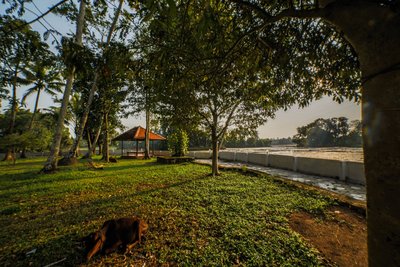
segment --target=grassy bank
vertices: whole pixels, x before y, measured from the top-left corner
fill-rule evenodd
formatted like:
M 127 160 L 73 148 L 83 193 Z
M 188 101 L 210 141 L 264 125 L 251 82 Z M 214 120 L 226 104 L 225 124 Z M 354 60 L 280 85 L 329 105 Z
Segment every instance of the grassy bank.
M 131 264 L 151 266 L 169 265 L 224 266 L 240 265 L 253 266 L 313 266 L 323 264 L 317 252 L 304 243 L 289 227 L 287 218 L 293 212 L 303 210 L 313 213 L 322 213 L 333 201 L 320 195 L 277 183 L 267 176 L 258 177 L 227 171 L 215 178 L 208 176 L 211 168 L 195 164 L 159 165 L 154 161 L 122 160 L 115 164 L 104 165 L 104 170 L 90 170 L 83 164 L 73 167 L 64 167 L 57 173 L 46 175 L 38 174 L 44 159 L 39 158 L 16 162 L 16 166 L 0 163 L 0 266 L 41 266 L 66 258 L 60 265 L 75 266 L 80 264 L 82 257 L 77 240 L 100 227 L 105 220 L 137 214 L 149 223 L 150 228 L 145 241 L 131 253 L 123 255 L 117 253 L 104 257 L 95 257 L 89 266 L 125 266 Z M 37 249 L 27 257 L 26 252 Z

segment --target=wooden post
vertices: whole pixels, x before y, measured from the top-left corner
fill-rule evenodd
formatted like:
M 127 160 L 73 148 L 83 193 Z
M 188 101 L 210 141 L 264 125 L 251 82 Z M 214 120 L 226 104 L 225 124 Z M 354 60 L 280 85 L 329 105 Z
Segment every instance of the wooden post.
M 121 157 L 123 157 L 124 143 L 123 139 L 121 142 Z
M 138 156 L 138 140 L 136 140 L 136 159 Z

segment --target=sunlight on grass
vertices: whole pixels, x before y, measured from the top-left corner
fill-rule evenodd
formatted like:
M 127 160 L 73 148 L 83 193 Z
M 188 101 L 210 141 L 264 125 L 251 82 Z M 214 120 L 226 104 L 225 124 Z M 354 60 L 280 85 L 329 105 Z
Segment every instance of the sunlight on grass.
M 106 164 L 104 170 L 89 170 L 82 164 L 72 167 L 62 167 L 59 172 L 48 175 L 38 174 L 44 159 L 19 160 L 15 166 L 2 163 L 0 167 L 0 218 L 2 226 L 0 232 L 0 265 L 5 266 L 42 266 L 67 257 L 62 265 L 73 266 L 80 264 L 82 257 L 77 241 L 82 237 L 99 228 L 105 220 L 137 214 L 148 222 L 150 227 L 145 241 L 131 253 L 125 256 L 117 253 L 102 257 L 95 257 L 89 265 L 93 266 L 104 265 L 125 266 L 130 264 L 165 265 L 229 266 L 234 265 L 259 266 L 310 266 L 323 264 L 317 252 L 302 242 L 297 234 L 290 230 L 287 217 L 294 211 L 303 210 L 316 213 L 323 212 L 333 201 L 323 196 L 277 183 L 268 176 L 250 176 L 231 171 L 222 172 L 221 176 L 214 178 L 209 175 L 210 167 L 193 164 L 159 165 L 153 160 L 121 160 L 116 164 Z M 37 252 L 27 257 L 25 253 L 36 248 Z

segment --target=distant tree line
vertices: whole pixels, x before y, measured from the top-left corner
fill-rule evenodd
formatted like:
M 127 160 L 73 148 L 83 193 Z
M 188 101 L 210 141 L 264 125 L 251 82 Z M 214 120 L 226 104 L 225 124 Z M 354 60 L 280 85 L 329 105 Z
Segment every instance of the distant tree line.
M 11 134 L 8 133 L 10 117 L 12 112 L 8 109 L 4 114 L 0 114 L 0 152 L 7 152 L 11 147 L 15 149 L 15 151 L 22 151 L 25 149 L 38 152 L 48 151 L 50 147 L 53 136 L 53 130 L 56 124 L 58 115 L 58 108 L 51 108 L 44 111 L 36 111 L 37 120 L 32 128 L 30 124 L 33 113 L 25 109 L 19 109 L 15 117 L 14 132 Z M 62 135 L 61 149 L 66 149 L 73 143 L 69 133 L 68 128 L 64 128 Z
M 259 138 L 258 136 L 256 137 L 250 137 L 246 139 L 232 139 L 228 138 L 225 142 L 224 145 L 225 147 L 234 148 L 254 147 L 267 147 L 271 146 L 271 140 L 267 138 Z
M 292 138 L 290 137 L 286 137 L 288 138 L 276 138 L 270 139 L 271 143 L 271 145 L 292 145 L 294 144 Z
M 361 122 L 358 120 L 354 120 L 349 123 L 347 117 L 338 117 L 334 118 L 324 119 L 320 118 L 306 125 L 297 128 L 297 134 L 293 136 L 292 140 L 300 147 L 332 147 L 336 146 L 345 147 L 360 147 L 362 144 Z
M 267 147 L 271 146 L 271 140 L 267 138 L 259 138 L 257 131 L 245 129 L 234 129 L 227 132 L 225 137 L 220 144 L 220 148 L 236 148 L 259 147 Z M 189 143 L 189 147 L 192 149 L 210 149 L 212 145 L 211 139 L 207 131 L 199 129 L 193 129 L 188 131 Z

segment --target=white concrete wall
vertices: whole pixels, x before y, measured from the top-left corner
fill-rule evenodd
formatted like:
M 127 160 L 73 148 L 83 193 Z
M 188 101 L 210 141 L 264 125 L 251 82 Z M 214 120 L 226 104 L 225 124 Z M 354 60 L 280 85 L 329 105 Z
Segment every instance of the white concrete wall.
M 248 155 L 248 162 L 254 164 L 265 166 L 268 166 L 268 154 L 250 153 Z
M 342 170 L 342 161 L 333 160 L 321 159 L 311 158 L 297 157 L 297 171 L 302 173 L 319 175 L 322 176 L 338 178 L 342 178 L 343 173 Z
M 197 159 L 208 159 L 212 158 L 212 151 L 189 151 L 189 156 L 193 157 Z
M 364 163 L 355 162 L 347 162 L 334 160 L 299 157 L 295 157 L 287 155 L 252 153 L 242 152 L 220 151 L 219 156 L 220 160 L 235 161 L 259 165 L 295 171 L 302 173 L 335 178 L 352 183 L 365 185 Z M 212 151 L 190 151 L 188 155 L 200 159 L 210 159 L 212 156 Z
M 248 161 L 248 154 L 250 153 L 244 152 L 236 152 L 236 161 L 243 162 L 247 163 Z
M 224 151 L 220 151 L 219 154 L 219 159 L 225 160 L 228 161 L 235 161 L 236 157 L 234 156 L 236 156 L 236 152 Z
M 293 170 L 294 157 L 293 156 L 281 155 L 273 154 L 269 154 L 268 160 L 270 168 L 271 167 L 273 167 L 282 169 Z
M 348 181 L 353 183 L 365 185 L 366 183 L 365 173 L 364 168 L 364 164 L 359 162 L 346 162 L 346 178 Z

